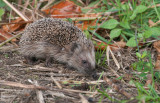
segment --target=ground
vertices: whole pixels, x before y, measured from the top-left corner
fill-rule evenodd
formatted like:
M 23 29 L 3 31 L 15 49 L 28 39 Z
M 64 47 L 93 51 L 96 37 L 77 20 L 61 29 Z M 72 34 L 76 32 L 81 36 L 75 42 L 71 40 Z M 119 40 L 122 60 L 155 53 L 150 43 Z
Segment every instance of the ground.
M 137 60 L 135 53 L 130 49 L 122 49 L 117 52 L 113 52 L 121 68 L 118 69 L 110 54 L 110 62 L 109 66 L 105 67 L 99 66 L 97 68 L 97 74 L 100 76 L 104 70 L 102 78 L 98 80 L 96 80 L 91 77 L 80 74 L 76 71 L 68 68 L 64 65 L 58 63 L 54 64 L 52 68 L 48 68 L 44 66 L 44 62 L 37 65 L 31 65 L 25 64 L 25 60 L 18 52 L 19 48 L 11 44 L 8 44 L 0 48 L 0 103 L 38 103 L 41 99 L 41 95 L 46 103 L 80 103 L 84 100 L 88 100 L 89 103 L 97 103 L 98 101 L 102 101 L 102 103 L 111 103 L 116 102 L 101 95 L 101 93 L 97 91 L 98 89 L 104 91 L 111 97 L 118 100 L 127 100 L 137 95 L 137 90 L 135 86 L 129 84 L 133 71 L 131 68 L 131 64 Z M 117 80 L 116 78 L 121 76 L 125 76 L 123 80 Z M 136 100 L 131 100 L 130 103 L 136 103 Z M 155 55 L 151 56 L 155 58 Z M 40 86 L 40 88 L 37 87 Z M 88 102 L 83 102 L 84 103 Z

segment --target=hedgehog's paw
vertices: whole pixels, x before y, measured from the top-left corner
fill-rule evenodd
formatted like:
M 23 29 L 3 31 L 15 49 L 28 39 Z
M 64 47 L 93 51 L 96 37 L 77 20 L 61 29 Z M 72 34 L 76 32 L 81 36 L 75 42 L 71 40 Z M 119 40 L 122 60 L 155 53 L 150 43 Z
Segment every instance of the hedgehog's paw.
M 25 59 L 27 64 L 31 65 L 35 65 L 40 63 L 40 60 L 35 57 L 24 56 L 26 57 L 24 57 Z
M 48 67 L 53 67 L 54 59 L 52 57 L 48 57 L 47 59 L 46 57 L 45 66 Z

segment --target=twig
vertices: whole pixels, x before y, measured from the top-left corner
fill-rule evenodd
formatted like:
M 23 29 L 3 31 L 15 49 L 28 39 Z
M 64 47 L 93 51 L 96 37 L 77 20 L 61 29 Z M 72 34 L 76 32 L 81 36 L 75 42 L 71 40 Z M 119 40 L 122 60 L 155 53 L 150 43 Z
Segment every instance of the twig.
M 89 94 L 93 94 L 97 93 L 98 94 L 97 92 L 83 91 L 79 90 L 67 89 L 62 89 L 61 91 L 73 92 L 78 93 L 84 93 Z
M 94 40 L 98 42 L 104 42 L 100 40 L 93 37 L 92 36 L 92 40 Z
M 52 72 L 50 71 L 57 73 L 58 73 L 58 72 L 57 68 L 53 67 L 52 68 L 42 67 L 38 65 L 35 65 L 35 66 L 28 68 L 31 70 L 44 71 L 48 71 Z
M 9 103 L 15 103 L 13 102 L 18 96 L 17 94 L 14 98 L 9 101 Z
M 85 82 L 81 81 L 68 80 L 62 80 L 58 82 L 63 82 L 61 83 L 65 82 L 69 82 L 66 84 L 70 84 L 69 85 L 72 84 L 78 84 L 76 83 L 81 84 L 86 83 L 89 84 L 93 85 L 92 84 L 94 85 L 95 84 L 99 84 L 104 83 L 104 80 L 92 81 Z M 70 83 L 70 82 L 71 82 L 72 83 Z
M 44 100 L 42 93 L 42 91 L 38 90 L 36 91 L 37 97 L 37 98 L 39 101 L 39 103 L 45 103 Z M 34 84 L 37 86 L 39 86 L 37 81 L 34 81 Z
M 157 26 L 160 22 L 160 20 L 158 21 L 152 25 L 149 26 L 152 27 Z
M 114 61 L 118 68 L 119 70 L 120 66 L 120 65 L 114 55 L 110 48 L 110 46 L 108 46 L 107 49 L 108 51 L 108 48 Z
M 28 21 L 27 17 L 26 17 L 18 10 L 11 4 L 6 0 L 3 0 L 6 4 L 16 12 L 24 21 Z
M 1 43 L 0 42 L 0 47 L 7 43 L 13 39 L 17 38 L 18 37 L 23 33 L 21 32 L 19 33 L 16 35 L 15 35 L 12 37 L 8 39 Z
M 28 89 L 34 89 L 47 90 L 47 88 L 41 86 L 29 85 L 19 83 L 15 82 L 7 81 L 0 80 L 0 84 L 3 85 L 5 85 L 10 86 L 23 88 Z
M 72 76 L 76 77 L 76 76 L 80 77 L 84 77 L 84 75 L 82 74 L 75 74 L 77 75 L 73 74 L 63 74 L 53 73 L 52 75 L 56 77 L 66 77 L 70 76 L 68 77 Z M 40 75 L 48 75 L 50 74 L 45 74 L 35 73 L 33 74 Z
M 106 52 L 107 62 L 109 67 L 110 65 L 110 57 L 109 59 L 110 55 L 109 50 L 109 46 L 107 46 Z
M 96 7 L 103 1 L 101 0 L 96 4 L 93 6 Z M 93 9 L 90 9 L 87 13 L 91 12 Z
M 113 70 L 110 66 L 107 67 L 115 74 L 117 78 L 120 77 L 116 72 L 117 71 Z M 105 71 L 107 71 L 107 68 L 104 67 L 99 65 L 96 65 L 97 67 L 104 70 Z M 102 80 L 101 81 L 102 83 Z M 103 82 L 104 82 L 104 81 L 103 80 Z
M 23 24 L 28 23 L 32 23 L 34 21 L 22 21 L 20 22 L 15 22 L 5 23 L 1 22 L 3 23 L 0 23 L 0 25 L 4 25 L 17 24 Z
M 42 8 L 41 7 L 41 11 L 45 10 L 48 6 L 54 2 L 56 0 L 49 0 L 47 4 Z
M 19 5 L 13 2 L 14 5 L 24 8 L 29 11 L 32 12 L 32 10 L 24 7 L 25 6 Z M 43 18 L 44 16 L 39 14 L 36 12 L 37 15 Z
M 63 98 L 67 98 L 67 99 L 74 99 L 73 96 L 71 97 L 70 96 L 65 96 L 68 95 L 68 93 L 57 92 L 55 91 L 53 92 L 53 91 L 48 91 L 49 94 L 53 96 L 57 96 L 57 97 L 63 97 Z M 74 93 L 73 95 L 75 95 Z M 65 94 L 67 94 L 65 95 Z
M 79 95 L 81 99 L 81 103 L 89 103 L 87 99 L 81 94 L 79 94 Z
M 56 84 L 59 89 L 62 89 L 62 87 L 59 82 L 54 79 L 52 74 L 51 77 L 51 78 L 55 84 Z
M 52 90 L 62 92 L 68 92 L 81 93 L 92 94 L 96 94 L 94 93 L 100 94 L 96 92 L 85 91 L 77 90 L 68 89 L 64 89 L 50 88 L 42 86 L 28 85 L 15 82 L 7 81 L 0 80 L 0 85 L 4 85 L 16 87 L 28 89 L 32 89 L 45 90 L 49 90 L 54 91 Z
M 118 79 L 120 77 L 114 69 L 112 69 L 109 65 L 109 68 L 116 76 Z
M 69 18 L 72 19 L 74 21 L 85 21 L 98 19 L 101 17 L 74 17 L 76 18 L 72 17 L 74 18 Z M 67 20 L 66 18 L 65 20 Z
M 86 5 L 81 1 L 83 0 L 76 0 L 83 5 Z
M 38 5 L 37 3 L 36 12 L 38 10 L 41 5 L 43 0 L 39 0 Z
M 28 4 L 29 6 L 29 1 L 31 0 L 27 0 L 24 5 L 24 7 L 22 11 L 24 14 L 26 10 L 25 8 L 27 8 Z
M 105 76 L 104 75 L 104 79 L 108 85 L 112 86 L 113 89 L 122 94 L 128 98 L 130 99 L 132 97 L 131 94 L 127 93 L 123 88 L 115 84 L 112 84 L 114 83 L 110 80 Z

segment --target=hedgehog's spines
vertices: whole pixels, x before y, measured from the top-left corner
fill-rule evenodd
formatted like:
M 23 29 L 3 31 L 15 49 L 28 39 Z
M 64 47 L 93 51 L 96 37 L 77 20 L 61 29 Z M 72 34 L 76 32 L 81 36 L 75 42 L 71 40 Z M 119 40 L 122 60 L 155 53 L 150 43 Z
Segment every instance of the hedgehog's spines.
M 40 20 L 36 21 L 28 26 L 25 30 L 20 40 L 20 47 L 21 47 L 20 51 L 23 56 L 28 58 L 29 59 L 34 57 L 35 58 L 48 61 L 48 58 L 53 58 L 58 61 L 64 63 L 68 64 L 70 66 L 75 68 L 79 71 L 85 73 L 89 73 L 89 71 L 93 71 L 95 67 L 95 56 L 94 47 L 91 41 L 87 39 L 83 33 L 79 28 L 68 22 L 63 21 L 59 19 L 47 18 L 45 18 Z M 83 64 L 82 61 L 83 61 L 85 60 L 87 64 Z M 72 45 L 75 44 L 77 45 Z
M 48 42 L 62 46 L 63 45 L 67 45 L 72 42 L 75 41 L 84 42 L 86 41 L 83 41 L 85 37 L 84 36 L 84 35 L 79 28 L 78 28 L 72 24 L 68 22 L 62 21 L 61 19 L 45 18 L 40 20 L 39 20 L 29 25 L 26 29 L 24 33 L 24 35 L 29 35 L 30 37 L 30 41 L 41 41 L 43 39 L 47 41 Z M 21 41 L 22 43 L 23 41 L 23 37 Z

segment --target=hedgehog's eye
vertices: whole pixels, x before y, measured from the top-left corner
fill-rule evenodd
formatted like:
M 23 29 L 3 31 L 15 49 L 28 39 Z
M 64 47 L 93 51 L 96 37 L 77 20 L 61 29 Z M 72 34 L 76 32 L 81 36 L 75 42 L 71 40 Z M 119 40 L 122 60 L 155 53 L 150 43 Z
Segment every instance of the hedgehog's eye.
M 82 64 L 87 64 L 87 61 L 86 60 L 82 60 Z
M 91 67 L 90 63 L 86 60 L 82 60 L 81 62 L 82 62 L 83 67 L 87 69 L 91 68 Z

